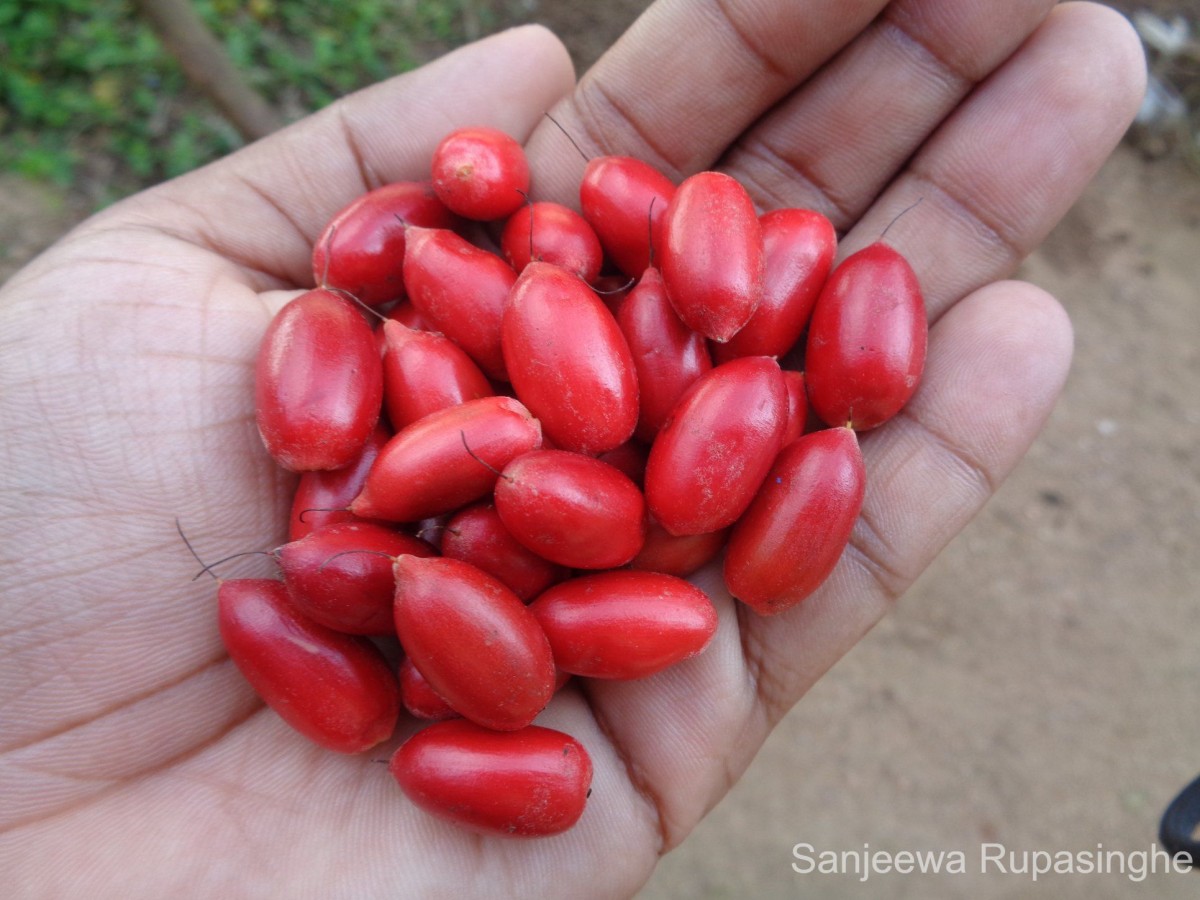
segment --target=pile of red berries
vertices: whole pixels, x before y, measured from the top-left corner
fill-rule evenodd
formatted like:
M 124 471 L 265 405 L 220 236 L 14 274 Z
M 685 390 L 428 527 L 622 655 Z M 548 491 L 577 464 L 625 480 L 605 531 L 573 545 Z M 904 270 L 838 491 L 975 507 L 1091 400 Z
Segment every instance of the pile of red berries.
M 473 127 L 446 136 L 433 157 L 431 184 L 399 183 L 373 190 L 337 213 L 313 247 L 314 288 L 285 305 L 267 329 L 257 362 L 256 417 L 267 451 L 286 469 L 300 473 L 287 544 L 275 551 L 282 580 L 225 580 L 219 591 L 220 627 L 230 655 L 266 702 L 296 729 L 328 749 L 354 754 L 390 738 L 403 706 L 414 717 L 437 720 L 401 745 L 389 767 L 405 793 L 421 807 L 475 829 L 527 836 L 558 833 L 576 823 L 590 790 L 591 764 L 583 746 L 566 734 L 530 724 L 567 678 L 645 678 L 704 650 L 718 621 L 710 598 L 683 578 L 722 553 L 729 592 L 760 614 L 774 614 L 803 600 L 827 577 L 844 549 L 861 506 L 865 481 L 856 433 L 890 419 L 911 397 L 923 367 L 927 329 L 921 294 L 909 264 L 886 244 L 876 243 L 833 268 L 835 230 L 821 214 L 793 208 L 758 215 L 745 189 L 729 175 L 703 171 L 678 184 L 632 157 L 605 157 L 589 161 L 580 189 L 581 214 L 558 204 L 528 201 L 529 167 L 519 144 L 496 130 Z M 397 638 L 404 654 L 398 675 L 379 646 Z

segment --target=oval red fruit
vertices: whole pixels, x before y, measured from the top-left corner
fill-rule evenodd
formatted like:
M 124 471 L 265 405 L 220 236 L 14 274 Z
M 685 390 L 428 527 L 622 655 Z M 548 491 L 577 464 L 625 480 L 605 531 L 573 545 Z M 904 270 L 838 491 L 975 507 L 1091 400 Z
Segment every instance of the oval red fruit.
M 726 342 L 748 322 L 762 300 L 764 265 L 762 232 L 754 206 L 746 190 L 734 178 L 719 172 L 701 172 L 687 178 L 677 189 L 667 211 L 664 223 L 664 242 L 660 252 L 660 266 L 669 299 L 682 321 L 691 329 L 719 342 Z
M 508 380 L 501 345 L 501 324 L 516 274 L 504 260 L 492 253 L 474 246 L 453 231 L 415 228 L 409 228 L 403 267 L 405 286 L 412 306 L 439 331 L 459 345 L 493 379 Z
M 443 720 L 458 717 L 458 713 L 452 709 L 446 701 L 436 693 L 407 657 L 399 665 L 398 676 L 402 705 L 407 712 L 416 718 L 428 720 Z
M 583 746 L 567 734 L 538 726 L 507 733 L 492 732 L 460 719 L 433 724 L 406 741 L 395 753 L 388 767 L 406 796 L 423 810 L 470 829 L 506 836 L 546 836 L 561 833 L 574 825 L 582 814 L 590 788 L 593 766 Z
M 617 320 L 630 348 L 636 369 L 639 388 L 639 417 L 636 434 L 640 440 L 651 442 L 668 418 L 685 390 L 713 366 L 705 338 L 682 323 L 669 301 L 658 269 L 647 268 L 636 286 L 617 308 Z
M 809 320 L 814 305 L 831 268 L 836 248 L 836 234 L 832 224 L 825 216 L 811 210 L 789 208 L 770 211 L 760 217 L 764 250 L 764 287 L 762 301 L 746 325 L 726 343 L 714 345 L 714 356 L 719 363 L 738 357 L 762 355 L 780 358 L 786 355 L 800 337 Z
M 338 752 L 354 753 L 366 750 L 391 737 L 399 714 L 399 692 L 396 678 L 378 649 L 366 638 L 341 634 L 309 620 L 293 609 L 282 581 L 245 579 L 223 581 L 218 591 L 219 631 L 230 657 L 263 700 L 291 726 L 321 746 Z
M 314 243 L 312 263 L 314 279 L 318 286 L 345 290 L 366 305 L 378 305 L 404 295 L 402 265 L 405 249 L 405 232 L 410 225 L 438 228 L 452 228 L 457 219 L 437 198 L 430 183 L 400 182 L 378 188 L 356 198 L 333 217 Z
M 545 635 L 525 604 L 497 579 L 462 561 L 442 557 L 422 558 L 402 555 L 394 561 L 396 588 L 394 611 L 396 632 L 409 659 L 439 696 L 463 716 L 490 729 L 509 731 L 527 726 L 552 698 L 557 673 Z
M 508 218 L 501 236 L 501 249 L 509 264 L 519 273 L 532 261 L 537 260 L 560 266 L 590 284 L 598 277 L 603 261 L 603 251 L 595 233 L 585 219 L 572 209 L 556 203 L 539 201 L 521 207 Z
M 831 274 L 817 302 L 809 328 L 805 366 L 809 400 L 815 413 L 830 426 L 848 425 L 859 431 L 876 427 L 894 416 L 914 394 L 924 367 L 928 327 L 923 298 L 915 273 L 901 254 L 883 243 L 875 243 L 845 259 Z
M 391 437 L 391 432 L 380 423 L 376 428 L 360 453 L 350 464 L 340 469 L 301 473 L 293 500 L 289 524 L 289 541 L 296 541 L 320 527 L 344 521 L 360 521 L 348 509 L 349 504 L 360 493 L 367 474 L 379 452 Z
M 787 424 L 782 444 L 785 446 L 800 437 L 806 429 L 808 414 L 808 404 L 804 373 L 783 368 L 782 373 L 787 391 L 788 403 Z
M 550 588 L 529 607 L 545 632 L 560 670 L 586 677 L 610 679 L 630 679 L 648 676 L 701 652 L 714 635 L 718 620 L 714 606 L 705 593 L 683 579 L 660 573 L 625 570 L 578 577 Z
M 630 563 L 630 569 L 658 572 L 679 577 L 686 577 L 716 557 L 724 546 L 727 538 L 727 529 L 710 533 L 676 536 L 667 531 L 651 515 L 647 525 L 645 541 L 641 550 Z
M 385 407 L 392 427 L 399 430 L 433 412 L 494 394 L 492 386 L 481 370 L 460 347 L 441 334 L 411 329 L 396 321 L 383 322 L 385 349 L 383 365 Z
M 359 517 L 399 522 L 414 522 L 451 511 L 483 497 L 493 489 L 499 470 L 518 456 L 541 445 L 540 425 L 520 402 L 508 397 L 497 396 L 471 401 L 429 415 L 400 431 L 382 450 L 368 474 L 361 492 L 350 505 L 350 511 Z
M 442 139 L 433 154 L 431 166 L 433 186 L 439 198 L 449 209 L 467 218 L 484 221 L 500 219 L 511 214 L 524 203 L 530 187 L 529 167 L 522 147 L 515 139 L 498 129 L 487 127 L 471 127 L 455 130 Z
M 778 364 L 769 357 L 745 357 L 714 368 L 691 385 L 651 447 L 645 478 L 646 501 L 653 515 L 667 531 L 678 536 L 716 532 L 734 522 L 748 506 L 780 448 L 787 423 L 787 392 Z
M 315 289 L 300 295 L 285 305 L 271 321 L 260 345 L 255 372 L 256 421 L 268 453 L 284 468 L 294 471 L 337 469 L 352 463 L 365 446 L 378 421 L 382 399 L 382 368 L 374 336 L 362 313 L 349 300 L 327 290 Z
M 583 216 L 595 231 L 605 251 L 615 265 L 629 277 L 638 277 L 651 263 L 651 244 L 657 251 L 664 246 L 663 224 L 668 206 L 676 189 L 670 179 L 647 163 L 631 157 L 607 156 L 593 159 L 587 165 L 580 186 L 580 203 Z
M 392 609 L 395 590 L 391 557 L 407 554 L 429 556 L 435 554 L 433 548 L 419 539 L 376 524 L 361 522 L 334 524 L 313 532 L 301 540 L 284 545 L 277 554 L 281 574 L 295 608 L 318 623 L 343 633 L 371 635 L 389 635 L 394 633 Z
M 568 576 L 568 570 L 538 555 L 519 542 L 506 528 L 494 506 L 489 503 L 480 503 L 461 510 L 450 519 L 442 530 L 442 555 L 467 562 L 497 578 L 516 593 L 524 601 L 530 601 L 548 587 Z
M 626 341 L 611 313 L 584 282 L 560 267 L 538 262 L 528 265 L 515 284 L 502 323 L 503 354 L 516 395 L 541 422 L 546 436 L 562 449 L 595 455 L 615 448 L 631 438 L 638 419 L 638 386 L 633 360 Z
M 832 571 L 845 548 L 864 499 L 865 477 L 857 437 L 851 429 L 840 427 L 809 433 L 782 450 L 754 501 L 731 532 L 724 567 L 725 580 L 730 592 L 757 612 L 765 615 L 777 613 L 796 605 L 816 590 Z
M 507 530 L 526 547 L 550 561 L 575 568 L 600 569 L 625 565 L 636 555 L 644 540 L 645 503 L 641 492 L 627 476 L 615 468 L 592 457 L 560 450 L 535 450 L 516 459 L 506 467 L 495 487 L 495 506 Z

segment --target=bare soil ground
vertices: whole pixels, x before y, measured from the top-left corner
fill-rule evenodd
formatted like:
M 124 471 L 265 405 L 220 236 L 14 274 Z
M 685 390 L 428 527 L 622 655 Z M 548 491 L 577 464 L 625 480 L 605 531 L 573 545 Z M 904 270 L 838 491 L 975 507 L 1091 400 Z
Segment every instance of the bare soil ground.
M 1123 874 L 1031 876 L 980 870 L 980 844 L 997 843 L 1012 851 L 1149 850 L 1164 803 L 1200 770 L 1200 720 L 1192 703 L 1200 669 L 1200 461 L 1194 445 L 1200 426 L 1200 178 L 1171 159 L 1150 162 L 1123 146 L 1080 202 L 1020 274 L 1060 296 L 1076 323 L 1077 356 L 1067 390 L 1044 436 L 990 506 L 947 551 L 889 617 L 784 720 L 742 782 L 680 849 L 664 860 L 642 898 L 791 897 L 1054 898 L 1189 897 L 1200 895 L 1200 874 L 1152 876 L 1141 882 Z M 81 217 L 69 194 L 0 177 L 0 281 Z M 798 842 L 820 850 L 964 851 L 968 871 L 955 875 L 800 875 L 791 869 Z M 567 38 L 582 71 L 646 4 L 640 0 L 595 4 L 524 1 L 525 17 L 544 21 Z

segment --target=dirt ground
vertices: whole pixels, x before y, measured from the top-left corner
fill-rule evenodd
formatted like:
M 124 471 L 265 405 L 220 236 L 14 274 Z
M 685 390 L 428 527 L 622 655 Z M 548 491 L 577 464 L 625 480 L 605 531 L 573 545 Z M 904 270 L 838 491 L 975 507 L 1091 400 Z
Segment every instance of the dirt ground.
M 665 859 L 641 899 L 753 897 L 1192 897 L 1200 895 L 1200 874 L 1152 876 L 1139 882 L 1130 874 L 1031 876 L 978 871 L 981 843 L 1002 844 L 1007 851 L 1150 850 L 1164 803 L 1200 770 L 1200 718 L 1191 706 L 1200 668 L 1200 457 L 1193 447 L 1200 425 L 1200 177 L 1170 159 L 1150 162 L 1123 146 L 1080 202 L 1020 274 L 1060 296 L 1076 323 L 1077 353 L 1068 387 L 1043 437 L 992 503 L 926 574 L 895 611 L 784 720 L 741 783 L 681 848 Z M 0 281 L 81 215 L 66 193 L 0 177 Z M 855 876 L 795 873 L 793 847 L 803 842 L 812 850 L 963 851 L 968 863 L 964 874 Z M 646 4 L 637 1 L 586 6 L 581 18 L 554 3 L 523 0 L 526 11 L 567 36 L 582 67 Z

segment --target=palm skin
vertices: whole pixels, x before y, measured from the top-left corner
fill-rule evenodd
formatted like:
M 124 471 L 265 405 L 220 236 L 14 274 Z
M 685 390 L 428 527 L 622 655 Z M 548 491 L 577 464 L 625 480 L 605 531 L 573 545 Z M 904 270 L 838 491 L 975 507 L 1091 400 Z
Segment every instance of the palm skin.
M 0 294 L 0 406 L 4 457 L 0 669 L 0 868 L 25 896 L 629 896 L 738 778 L 775 722 L 882 614 L 985 501 L 1035 438 L 1067 374 L 1071 327 L 1052 297 L 1006 277 L 1066 211 L 1123 132 L 1142 95 L 1143 61 L 1126 23 L 1099 6 L 1030 0 L 812 0 L 803 4 L 660 0 L 577 86 L 562 45 L 537 27 L 504 33 L 354 96 L 224 161 L 128 200 L 85 223 L 11 280 Z M 540 196 L 570 202 L 583 165 L 542 113 L 549 109 L 588 152 L 639 155 L 677 178 L 715 165 L 744 180 L 760 206 L 804 205 L 827 213 L 843 235 L 841 257 L 874 241 L 896 214 L 922 198 L 887 234 L 922 278 L 932 331 L 925 381 L 907 411 L 862 441 L 869 485 L 863 516 L 835 574 L 817 594 L 786 614 L 763 620 L 732 603 L 712 572 L 703 577 L 721 615 L 717 636 L 705 654 L 642 682 L 585 684 L 562 692 L 538 721 L 581 739 L 596 763 L 592 797 L 580 825 L 557 838 L 529 841 L 480 838 L 414 810 L 378 764 L 411 729 L 364 757 L 344 757 L 306 745 L 255 699 L 218 642 L 212 583 L 190 582 L 196 566 L 173 530 L 176 517 L 207 556 L 280 543 L 291 484 L 266 457 L 254 429 L 251 399 L 255 346 L 272 312 L 309 281 L 310 244 L 332 212 L 366 188 L 422 176 L 436 140 L 457 125 L 491 124 L 525 139 Z

